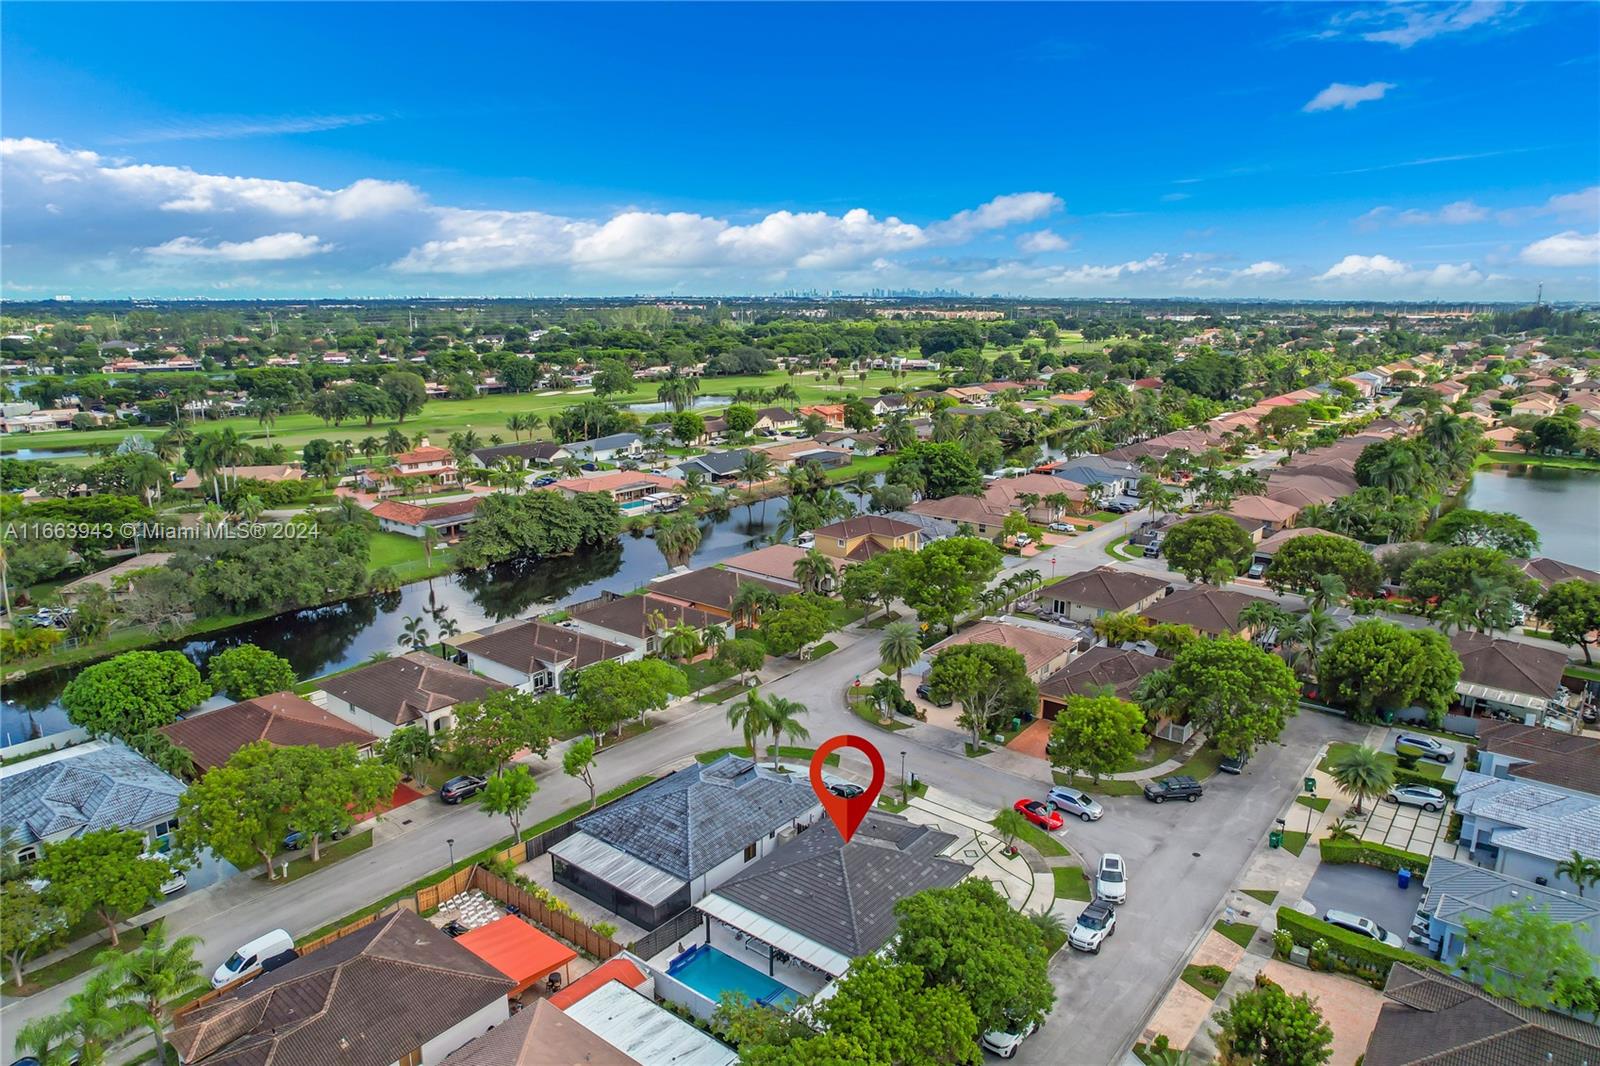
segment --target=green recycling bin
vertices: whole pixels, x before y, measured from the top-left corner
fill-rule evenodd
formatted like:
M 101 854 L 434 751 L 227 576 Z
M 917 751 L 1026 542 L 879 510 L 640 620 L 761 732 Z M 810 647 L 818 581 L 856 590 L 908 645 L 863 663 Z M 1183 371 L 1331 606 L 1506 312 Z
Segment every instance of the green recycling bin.
M 1273 849 L 1281 848 L 1283 839 L 1283 830 L 1274 829 L 1269 832 L 1269 847 Z

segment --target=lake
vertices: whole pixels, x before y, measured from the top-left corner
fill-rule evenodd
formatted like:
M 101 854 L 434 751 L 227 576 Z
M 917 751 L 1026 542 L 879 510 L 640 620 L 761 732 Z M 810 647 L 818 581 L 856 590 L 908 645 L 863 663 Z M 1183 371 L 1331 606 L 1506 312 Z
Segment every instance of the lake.
M 13 449 L 0 449 L 0 456 L 24 460 L 52 460 L 86 456 L 88 450 L 77 448 L 45 449 L 15 448 Z
M 733 402 L 732 396 L 714 395 L 702 395 L 694 398 L 685 410 L 698 410 L 717 407 L 725 407 Z M 669 403 L 658 402 L 640 402 L 625 404 L 625 410 L 644 415 L 667 412 L 673 409 Z
M 1594 570 L 1600 570 L 1600 471 L 1514 464 L 1477 469 L 1461 503 L 1475 510 L 1515 513 L 1530 523 L 1541 535 L 1541 555 Z
M 437 611 L 468 632 L 508 619 L 542 613 L 596 596 L 604 590 L 626 593 L 666 573 L 666 565 L 652 538 L 624 535 L 614 544 L 565 557 L 513 560 L 476 572 L 449 575 L 407 585 L 398 593 L 368 596 L 275 616 L 190 640 L 156 646 L 155 650 L 181 650 L 203 668 L 212 653 L 250 642 L 288 659 L 299 678 L 309 679 L 357 665 L 381 650 L 397 655 L 406 617 L 424 616 L 430 634 L 438 634 L 438 624 L 426 615 Z M 69 725 L 59 702 L 60 692 L 82 666 L 40 672 L 6 687 L 0 703 L 0 746 L 60 731 Z M 725 519 L 702 519 L 703 538 L 690 565 L 702 568 L 767 544 L 786 514 L 787 499 L 780 497 L 733 509 Z

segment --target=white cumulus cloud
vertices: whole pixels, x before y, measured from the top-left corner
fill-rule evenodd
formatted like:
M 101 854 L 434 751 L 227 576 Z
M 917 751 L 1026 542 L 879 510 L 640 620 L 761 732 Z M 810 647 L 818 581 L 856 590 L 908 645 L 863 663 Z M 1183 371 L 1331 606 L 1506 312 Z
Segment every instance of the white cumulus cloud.
M 1569 230 L 1532 243 L 1525 247 L 1520 254 L 1522 261 L 1535 265 L 1553 267 L 1591 267 L 1600 266 L 1600 232 L 1587 234 L 1574 230 Z
M 1397 86 L 1392 83 L 1377 81 L 1361 85 L 1353 85 L 1335 82 L 1326 87 L 1303 106 L 1304 112 L 1318 112 L 1337 109 L 1351 110 L 1363 103 L 1382 99 L 1386 93 Z
M 209 245 L 194 237 L 182 236 L 144 250 L 149 254 L 160 257 L 217 260 L 231 262 L 265 262 L 298 259 L 333 251 L 333 246 L 322 241 L 318 236 L 291 232 L 282 232 L 239 242 L 223 241 Z
M 1034 254 L 1062 251 L 1070 247 L 1071 242 L 1050 229 L 1044 229 L 1023 234 L 1016 239 L 1017 247 L 1025 253 Z

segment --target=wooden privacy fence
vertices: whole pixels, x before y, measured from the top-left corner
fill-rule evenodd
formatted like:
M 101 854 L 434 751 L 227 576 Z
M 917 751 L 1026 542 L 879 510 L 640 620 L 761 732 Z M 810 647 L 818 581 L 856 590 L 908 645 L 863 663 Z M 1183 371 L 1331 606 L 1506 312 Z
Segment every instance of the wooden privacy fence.
M 578 918 L 552 910 L 530 892 L 481 866 L 475 866 L 469 871 L 470 877 L 467 887 L 479 890 L 502 903 L 517 907 L 525 917 L 603 961 L 608 960 L 623 950 L 623 946 L 608 937 L 602 935 Z

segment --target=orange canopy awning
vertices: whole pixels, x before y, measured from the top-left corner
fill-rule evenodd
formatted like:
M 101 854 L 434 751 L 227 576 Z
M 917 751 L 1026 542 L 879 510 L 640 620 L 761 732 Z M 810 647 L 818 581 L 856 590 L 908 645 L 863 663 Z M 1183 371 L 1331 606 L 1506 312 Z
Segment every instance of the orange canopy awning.
M 548 974 L 565 966 L 577 957 L 576 951 L 535 928 L 519 917 L 508 915 L 463 934 L 455 941 L 466 948 L 517 983 L 510 995 L 519 995 Z

